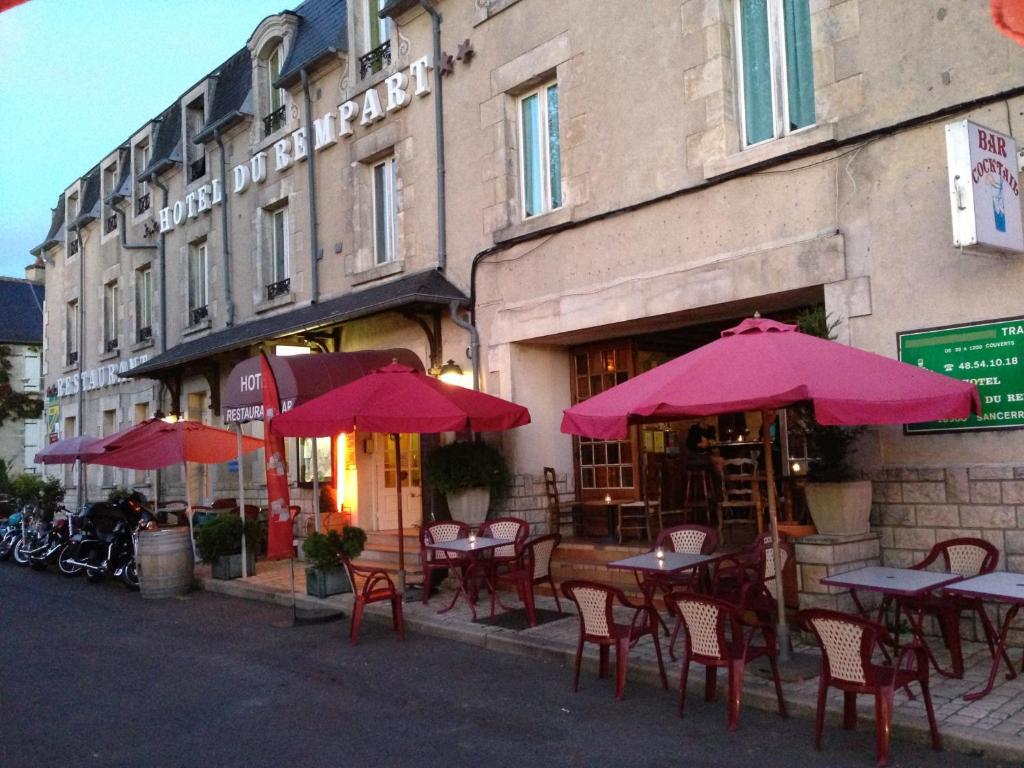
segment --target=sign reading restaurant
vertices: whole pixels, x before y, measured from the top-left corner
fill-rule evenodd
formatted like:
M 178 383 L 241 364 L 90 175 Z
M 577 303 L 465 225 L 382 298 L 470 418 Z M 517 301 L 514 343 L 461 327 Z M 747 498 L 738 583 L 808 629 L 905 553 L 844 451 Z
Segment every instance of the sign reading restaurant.
M 963 419 L 952 419 L 904 426 L 906 434 L 1014 428 L 1024 427 L 1024 317 L 899 333 L 899 357 L 901 361 L 973 383 L 977 386 L 982 403 L 982 413 Z
M 433 67 L 430 57 L 424 56 L 412 62 L 407 71 L 396 72 L 383 80 L 384 92 L 383 98 L 376 88 L 370 88 L 362 94 L 361 101 L 353 100 L 345 101 L 334 110 L 313 121 L 313 152 L 319 152 L 337 143 L 339 138 L 350 138 L 354 133 L 354 124 L 369 126 L 406 107 L 412 100 L 412 96 L 424 97 L 431 92 L 429 73 Z M 179 200 L 159 211 L 160 233 L 171 231 L 186 219 L 194 218 L 222 203 L 224 192 L 221 179 L 213 179 L 210 184 L 202 185 Z M 310 138 L 306 127 L 301 127 L 273 144 L 273 169 L 278 172 L 308 158 Z M 263 183 L 267 177 L 267 168 L 271 157 L 264 151 L 252 156 L 248 162 L 237 165 L 232 170 L 232 193 L 243 194 L 251 183 Z
M 140 355 L 119 362 L 84 371 L 82 373 L 56 379 L 57 398 L 73 396 L 80 392 L 93 390 L 118 385 L 127 381 L 121 375 L 142 364 L 148 360 L 148 355 Z

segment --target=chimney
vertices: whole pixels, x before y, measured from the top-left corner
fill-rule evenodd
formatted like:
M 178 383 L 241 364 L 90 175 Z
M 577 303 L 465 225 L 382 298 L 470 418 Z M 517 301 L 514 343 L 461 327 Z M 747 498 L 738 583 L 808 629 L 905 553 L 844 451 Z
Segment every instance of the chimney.
M 25 277 L 27 281 L 34 283 L 43 284 L 45 280 L 45 266 L 42 260 L 37 258 L 35 262 L 25 267 Z

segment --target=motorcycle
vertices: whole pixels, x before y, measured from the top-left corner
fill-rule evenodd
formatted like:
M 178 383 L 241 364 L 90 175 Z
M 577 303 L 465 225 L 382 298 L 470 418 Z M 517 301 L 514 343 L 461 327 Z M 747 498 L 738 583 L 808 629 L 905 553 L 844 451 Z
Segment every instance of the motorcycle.
M 63 574 L 70 577 L 83 572 L 90 581 L 99 581 L 109 576 L 118 577 L 130 589 L 138 589 L 139 582 L 135 556 L 139 531 L 156 528 L 156 523 L 151 512 L 132 500 L 128 499 L 120 502 L 96 502 L 79 516 L 76 526 L 78 530 L 60 551 L 58 557 L 58 565 Z
M 0 523 L 0 561 L 6 560 L 10 558 L 16 545 L 20 539 L 22 534 L 22 528 L 21 526 L 22 516 L 21 512 L 15 512 L 9 516 L 4 523 Z
M 69 540 L 69 513 L 64 509 L 65 514 L 63 518 L 50 521 L 39 520 L 33 525 L 27 528 L 24 534 L 15 546 L 14 555 L 16 562 L 29 565 L 35 570 L 45 570 L 47 566 L 56 562 L 60 552 Z

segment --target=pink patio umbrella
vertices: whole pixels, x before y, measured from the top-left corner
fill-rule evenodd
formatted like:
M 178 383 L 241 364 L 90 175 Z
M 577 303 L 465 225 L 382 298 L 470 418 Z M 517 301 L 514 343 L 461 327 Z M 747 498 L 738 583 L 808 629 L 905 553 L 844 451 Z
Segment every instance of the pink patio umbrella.
M 444 383 L 404 365 L 393 363 L 277 416 L 271 421 L 271 429 L 282 436 L 299 437 L 322 437 L 355 430 L 391 433 L 395 443 L 397 468 L 401 466 L 399 433 L 432 433 L 469 430 L 478 431 L 502 431 L 527 424 L 531 421 L 528 410 L 521 406 L 484 393 Z M 401 491 L 401 474 L 399 470 L 396 483 L 399 533 L 399 589 L 404 593 L 404 546 Z
M 87 435 L 81 435 L 57 441 L 36 453 L 34 458 L 35 462 L 45 464 L 70 464 L 80 461 L 88 462 L 91 458 L 103 454 L 102 439 Z
M 761 410 L 770 521 L 776 570 L 780 574 L 776 499 L 769 429 L 775 410 L 810 400 L 818 423 L 829 425 L 908 423 L 963 417 L 981 412 L 980 398 L 974 385 L 872 353 L 798 332 L 796 326 L 756 317 L 723 332 L 721 338 L 565 410 L 561 427 L 563 432 L 603 439 L 627 438 L 629 425 L 752 410 Z M 779 615 L 780 648 L 788 650 L 782 582 L 776 592 Z
M 89 459 L 90 463 L 140 470 L 163 468 L 176 463 L 184 463 L 186 479 L 186 515 L 192 532 L 192 507 L 188 466 L 190 462 L 212 464 L 229 461 L 239 453 L 261 449 L 264 445 L 262 440 L 250 437 L 242 437 L 240 452 L 236 433 L 194 421 L 183 420 L 171 423 L 154 418 L 99 441 L 104 453 Z M 244 519 L 244 508 L 238 511 Z

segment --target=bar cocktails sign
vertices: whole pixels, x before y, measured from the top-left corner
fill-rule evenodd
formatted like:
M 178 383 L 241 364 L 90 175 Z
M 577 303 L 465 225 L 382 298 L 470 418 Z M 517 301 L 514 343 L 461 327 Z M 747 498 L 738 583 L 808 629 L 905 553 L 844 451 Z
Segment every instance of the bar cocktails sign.
M 964 248 L 1005 252 L 1024 252 L 1024 230 L 1022 226 L 1021 203 L 1018 169 L 1017 147 L 1014 138 L 965 120 L 945 125 L 954 245 Z
M 973 383 L 978 387 L 982 402 L 982 414 L 966 418 L 905 425 L 905 434 L 1013 428 L 1024 427 L 1024 317 L 908 332 L 898 334 L 899 356 L 901 361 Z

